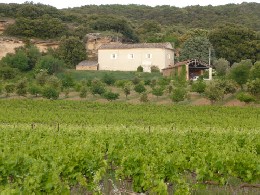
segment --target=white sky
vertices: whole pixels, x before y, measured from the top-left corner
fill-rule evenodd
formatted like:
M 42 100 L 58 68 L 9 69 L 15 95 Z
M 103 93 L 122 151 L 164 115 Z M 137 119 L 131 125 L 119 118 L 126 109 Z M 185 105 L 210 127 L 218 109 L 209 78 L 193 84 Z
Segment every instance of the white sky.
M 203 6 L 208 5 L 222 5 L 232 3 L 239 4 L 237 3 L 248 2 L 255 2 L 260 3 L 260 0 L 130 0 L 121 1 L 119 0 L 69 0 L 71 1 L 63 0 L 34 0 L 32 1 L 36 3 L 41 2 L 39 3 L 50 5 L 58 8 L 79 7 L 85 5 L 96 4 L 94 5 L 109 4 L 140 4 L 152 6 L 161 5 L 169 5 L 179 7 L 184 7 L 192 5 L 199 5 Z M 22 3 L 26 1 L 27 0 L 0 0 L 0 3 Z M 31 1 L 33 0 L 29 0 L 27 1 Z

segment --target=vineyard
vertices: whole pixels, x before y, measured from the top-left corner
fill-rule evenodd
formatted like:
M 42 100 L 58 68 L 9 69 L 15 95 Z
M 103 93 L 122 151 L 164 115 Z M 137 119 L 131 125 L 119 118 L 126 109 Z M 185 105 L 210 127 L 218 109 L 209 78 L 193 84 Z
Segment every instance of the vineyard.
M 141 104 L 135 105 L 120 103 L 109 103 L 105 104 L 83 101 L 14 100 L 0 100 L 0 194 L 123 194 L 187 194 L 211 194 L 204 191 L 213 188 L 222 188 L 230 194 L 259 194 L 260 188 L 260 109 L 251 107 L 185 106 L 180 105 L 168 106 L 148 104 Z

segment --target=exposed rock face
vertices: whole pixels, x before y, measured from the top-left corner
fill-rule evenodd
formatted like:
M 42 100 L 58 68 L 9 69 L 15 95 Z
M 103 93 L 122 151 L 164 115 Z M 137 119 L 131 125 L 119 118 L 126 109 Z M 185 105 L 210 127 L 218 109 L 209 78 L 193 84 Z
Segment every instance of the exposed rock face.
M 24 46 L 24 42 L 21 40 L 20 40 L 13 38 L 4 37 L 0 37 L 0 60 L 8 53 L 14 53 L 16 48 L 23 46 Z M 46 52 L 48 47 L 55 48 L 57 48 L 59 43 L 58 42 L 48 41 L 39 41 L 31 40 L 31 43 L 36 45 L 41 52 Z
M 116 43 L 121 42 L 121 38 L 109 36 L 105 36 L 100 33 L 90 33 L 86 35 L 87 40 L 86 44 L 86 48 L 88 53 L 88 59 L 91 60 L 97 60 L 98 56 L 98 49 L 101 45 L 111 43 L 109 44 L 113 44 Z

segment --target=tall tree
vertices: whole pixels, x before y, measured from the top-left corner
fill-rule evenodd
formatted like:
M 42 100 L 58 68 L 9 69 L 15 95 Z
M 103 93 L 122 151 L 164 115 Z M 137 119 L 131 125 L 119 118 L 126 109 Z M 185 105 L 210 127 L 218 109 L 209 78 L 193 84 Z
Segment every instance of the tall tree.
M 260 56 L 259 54 L 260 50 L 260 40 L 257 36 L 256 32 L 253 31 L 245 27 L 235 24 L 225 24 L 227 25 L 223 25 L 219 26 L 210 32 L 209 35 L 210 42 L 212 43 L 215 50 L 216 56 L 219 58 L 223 58 L 227 59 L 232 65 L 235 62 L 239 62 L 244 59 L 250 59 L 254 62 L 258 60 L 259 60 Z
M 87 55 L 85 45 L 78 37 L 69 36 L 71 37 L 62 37 L 62 39 L 61 39 L 58 51 L 60 55 L 61 59 L 62 58 L 66 64 L 68 68 L 75 68 L 76 65 L 80 62 L 86 59 Z
M 200 60 L 204 62 L 208 62 L 209 60 L 209 50 L 211 50 L 211 57 L 215 56 L 214 55 L 214 53 L 212 49 L 213 48 L 211 44 L 207 38 L 205 37 L 193 37 L 184 42 L 183 46 L 181 49 L 180 60 L 195 59 L 196 59 Z

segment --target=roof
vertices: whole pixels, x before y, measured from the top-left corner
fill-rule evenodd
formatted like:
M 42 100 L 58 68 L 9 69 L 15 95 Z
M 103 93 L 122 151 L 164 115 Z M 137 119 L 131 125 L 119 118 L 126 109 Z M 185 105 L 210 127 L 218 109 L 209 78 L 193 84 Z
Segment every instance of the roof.
M 99 63 L 96 61 L 88 61 L 86 60 L 81 62 L 76 66 L 95 66 Z
M 124 44 L 120 43 L 116 44 L 104 44 L 99 47 L 99 49 L 127 49 L 144 48 L 156 48 L 169 49 L 173 49 L 172 46 L 169 42 L 165 43 L 145 43 L 129 44 Z
M 209 68 L 210 66 L 204 62 L 200 61 L 201 60 L 191 59 L 193 60 L 188 60 L 179 62 L 173 65 L 171 65 L 161 70 L 163 70 L 172 69 L 177 67 L 179 66 L 186 65 L 188 64 L 190 68 L 203 68 L 201 67 Z

